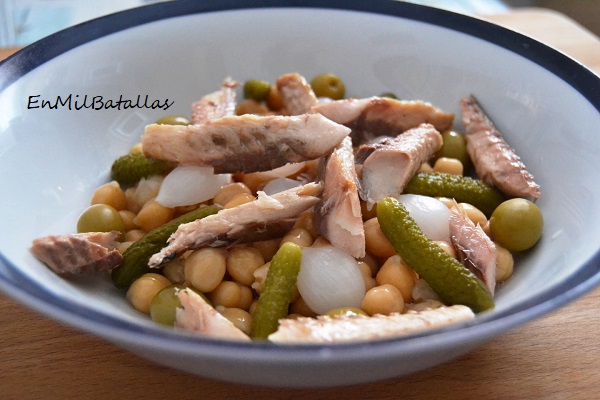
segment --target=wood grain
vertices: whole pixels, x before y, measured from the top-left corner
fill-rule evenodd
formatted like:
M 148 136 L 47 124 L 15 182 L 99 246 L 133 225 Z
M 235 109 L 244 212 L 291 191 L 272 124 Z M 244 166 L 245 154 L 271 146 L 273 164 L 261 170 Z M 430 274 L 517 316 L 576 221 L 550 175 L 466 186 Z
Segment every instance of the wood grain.
M 140 398 L 201 399 L 328 399 L 332 398 L 357 399 L 454 399 L 477 398 L 502 399 L 587 399 L 600 398 L 596 386 L 600 379 L 600 320 L 598 316 L 599 288 L 560 310 L 509 332 L 466 356 L 420 373 L 376 383 L 351 387 L 319 390 L 278 390 L 211 381 L 150 363 L 102 340 L 61 325 L 23 307 L 4 296 L 0 296 L 0 399 L 69 399 L 73 398 L 134 399 Z M 539 9 L 529 9 L 485 18 L 520 30 L 551 44 L 600 72 L 600 40 L 571 20 L 559 14 Z M 0 50 L 0 58 L 7 57 L 13 50 Z

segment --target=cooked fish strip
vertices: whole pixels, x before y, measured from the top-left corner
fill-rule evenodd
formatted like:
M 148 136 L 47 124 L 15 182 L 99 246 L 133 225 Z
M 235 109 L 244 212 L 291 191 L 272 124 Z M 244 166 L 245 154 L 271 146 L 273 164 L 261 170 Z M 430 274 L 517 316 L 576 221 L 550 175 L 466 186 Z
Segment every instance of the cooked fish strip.
M 319 114 L 306 114 L 298 116 L 260 116 L 252 115 L 230 116 L 208 121 L 200 125 L 163 125 L 153 124 L 146 126 L 142 139 L 143 150 L 147 157 L 185 164 L 206 165 L 214 166 L 215 173 L 232 173 L 266 171 L 288 164 L 315 159 L 328 154 L 350 133 L 349 129 L 326 118 Z
M 315 214 L 317 228 L 321 236 L 329 240 L 331 244 L 345 251 L 356 258 L 365 257 L 365 235 L 357 184 L 358 180 L 355 167 L 354 156 L 351 138 L 347 136 L 338 147 L 324 162 L 323 181 L 324 187 L 322 199 L 316 207 Z
M 422 163 L 434 155 L 442 147 L 442 137 L 432 124 L 422 124 L 406 131 L 397 137 L 369 145 L 362 145 L 359 149 L 356 157 L 357 163 L 362 163 L 361 196 L 367 202 L 369 206 L 386 197 L 396 197 L 401 194 L 405 186 L 417 171 Z
M 290 115 L 298 115 L 308 113 L 310 112 L 312 107 L 318 104 L 316 96 L 311 87 L 307 82 L 305 78 L 296 73 L 281 75 L 276 81 L 276 86 L 281 97 L 285 108 Z
M 449 307 L 443 307 L 417 312 L 410 312 L 405 314 L 375 315 L 370 317 L 362 315 L 336 317 L 320 316 L 316 318 L 281 319 L 278 330 L 267 338 L 273 342 L 289 344 L 328 343 L 354 342 L 367 340 L 382 339 L 417 333 L 427 330 L 437 329 L 453 324 L 470 320 L 475 317 L 470 308 L 462 305 L 456 305 Z
M 176 309 L 176 316 L 174 328 L 191 332 L 197 333 L 203 336 L 222 339 L 228 339 L 246 341 L 250 341 L 250 338 L 229 320 L 218 312 L 210 305 L 198 294 L 188 288 L 178 291 L 177 295 L 183 307 Z
M 408 101 L 377 97 L 360 99 L 348 99 L 329 102 L 320 104 L 311 109 L 334 121 L 352 129 L 351 137 L 355 146 L 369 141 L 376 137 L 384 135 L 391 136 L 396 136 L 407 130 L 418 126 L 423 123 L 429 123 L 441 132 L 450 128 L 454 120 L 454 114 L 444 112 L 427 102 L 419 101 Z
M 495 127 L 473 96 L 463 98 L 460 102 L 463 122 L 466 129 L 465 137 L 467 144 L 467 150 L 474 165 L 477 175 L 485 182 L 496 187 L 507 195 L 526 198 L 535 201 L 540 197 L 540 186 L 534 181 L 534 177 L 529 173 L 518 155 L 505 141 L 502 135 Z
M 496 280 L 496 265 L 497 255 L 495 245 L 479 225 L 475 225 L 468 217 L 464 209 L 457 204 L 451 208 L 449 220 L 450 236 L 453 247 L 456 249 L 459 261 L 479 278 L 488 288 L 492 296 L 494 295 Z
M 235 115 L 236 101 L 236 96 L 235 87 L 239 86 L 239 83 L 230 78 L 226 78 L 222 85 L 221 89 L 212 93 L 205 95 L 199 100 L 193 103 L 191 113 L 193 124 L 201 124 L 209 120 L 231 115 Z
M 94 272 L 110 271 L 122 262 L 122 255 L 116 248 L 121 232 L 101 232 L 70 234 L 52 235 L 33 240 L 33 244 L 31 250 L 34 255 L 56 273 L 63 276 Z
M 149 267 L 157 267 L 164 263 L 169 261 L 187 250 L 202 247 L 210 244 L 225 237 L 238 237 L 241 232 L 246 232 L 249 227 L 263 226 L 296 217 L 317 203 L 322 190 L 321 184 L 310 183 L 302 186 L 297 187 L 269 196 L 260 191 L 257 200 L 231 208 L 220 210 L 218 213 L 196 221 L 181 225 L 171 236 L 168 241 L 168 245 L 149 259 Z

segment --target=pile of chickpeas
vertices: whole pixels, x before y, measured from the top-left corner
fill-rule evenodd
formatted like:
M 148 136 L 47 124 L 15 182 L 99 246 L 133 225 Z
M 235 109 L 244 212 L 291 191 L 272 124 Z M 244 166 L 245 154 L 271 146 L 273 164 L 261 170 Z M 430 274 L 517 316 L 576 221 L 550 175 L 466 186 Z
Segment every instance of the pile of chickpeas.
M 310 210 L 300 216 L 292 229 L 282 238 L 235 245 L 229 248 L 219 248 L 207 247 L 189 251 L 169 263 L 161 270 L 143 275 L 132 284 L 127 293 L 127 299 L 135 309 L 143 313 L 150 314 L 152 300 L 162 290 L 173 285 L 189 287 L 200 293 L 224 316 L 240 329 L 248 334 L 251 330 L 252 316 L 272 258 L 283 243 L 292 242 L 302 247 L 329 245 L 328 241 L 319 235 L 315 225 L 314 212 Z M 398 313 L 415 307 L 415 303 L 427 302 L 428 308 L 443 305 L 437 296 L 398 255 L 381 230 L 374 209 L 368 210 L 362 203 L 367 255 L 356 262 L 365 283 L 366 291 L 360 310 L 352 311 L 369 315 Z M 154 176 L 135 186 L 123 190 L 116 181 L 110 182 L 96 189 L 90 203 L 108 205 L 116 209 L 125 223 L 126 229 L 119 247 L 121 252 L 147 232 L 168 222 L 172 219 L 199 206 L 167 208 L 154 201 L 163 177 Z M 226 209 L 255 200 L 256 192 L 267 183 L 264 173 L 234 175 L 233 182 L 222 187 L 208 204 L 217 204 Z M 496 280 L 501 282 L 509 278 L 513 269 L 513 259 L 511 253 L 497 245 L 498 253 Z M 462 174 L 462 163 L 456 159 L 439 158 L 432 167 L 425 163 L 420 170 Z M 316 313 L 309 308 L 297 291 L 289 308 L 289 319 L 301 316 L 315 317 Z M 487 219 L 481 211 L 467 203 L 460 203 L 468 217 L 486 230 L 489 224 Z M 316 177 L 316 162 L 308 162 L 302 171 L 296 173 L 311 177 Z M 452 256 L 457 257 L 452 244 L 445 242 L 436 242 Z M 439 198 L 448 207 L 455 205 L 453 199 Z M 130 151 L 140 151 L 139 145 Z
M 250 333 L 253 313 L 273 256 L 284 242 L 292 242 L 304 247 L 329 245 L 329 241 L 318 235 L 313 211 L 309 210 L 300 216 L 292 229 L 282 238 L 235 245 L 228 248 L 207 247 L 189 251 L 154 273 L 147 273 L 135 281 L 128 290 L 127 299 L 137 311 L 151 315 L 152 303 L 159 292 L 174 285 L 190 288 L 201 294 L 224 316 L 245 333 Z M 374 209 L 370 210 L 361 202 L 366 244 L 366 256 L 356 261 L 367 289 L 360 308 L 350 311 L 367 315 L 401 313 L 409 309 L 442 306 L 441 301 L 428 285 L 400 258 L 381 230 Z M 199 206 L 167 208 L 155 201 L 163 176 L 153 176 L 125 190 L 115 181 L 103 185 L 94 192 L 90 203 L 107 205 L 116 210 L 125 225 L 123 239 L 118 248 L 121 253 L 146 233 Z M 268 173 L 258 173 L 233 175 L 233 182 L 221 188 L 208 204 L 217 204 L 226 209 L 253 201 L 258 191 L 272 178 Z M 420 172 L 443 172 L 458 175 L 464 174 L 465 151 L 459 134 L 452 132 L 447 137 L 451 154 L 458 147 L 458 155 L 438 156 L 433 165 L 423 163 Z M 275 87 L 269 85 L 260 99 L 246 98 L 238 104 L 237 113 L 271 114 L 281 111 L 282 103 Z M 513 269 L 513 259 L 510 252 L 498 245 L 496 278 L 497 282 L 503 282 L 511 276 Z M 316 316 L 296 290 L 289 308 L 288 318 Z M 469 218 L 489 235 L 489 221 L 481 211 L 469 204 L 460 203 Z M 302 174 L 306 181 L 317 177 L 317 161 L 307 162 L 303 170 L 297 172 L 292 178 Z M 454 247 L 448 242 L 437 242 L 447 253 L 456 258 Z M 452 199 L 440 198 L 449 208 L 456 204 Z M 142 152 L 141 143 L 131 148 L 130 153 Z M 330 315 L 350 312 L 347 310 L 332 310 Z M 329 83 L 331 76 L 317 77 Z M 182 123 L 170 121 L 162 123 Z M 339 83 L 336 88 L 344 87 Z

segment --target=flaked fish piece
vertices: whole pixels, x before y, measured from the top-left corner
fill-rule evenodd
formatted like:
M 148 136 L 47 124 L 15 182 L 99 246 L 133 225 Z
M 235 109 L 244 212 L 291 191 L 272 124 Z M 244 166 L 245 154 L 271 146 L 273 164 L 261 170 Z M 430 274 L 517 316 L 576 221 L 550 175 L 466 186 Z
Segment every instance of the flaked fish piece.
M 422 124 L 406 131 L 397 137 L 372 144 L 360 146 L 356 156 L 357 163 L 362 164 L 361 191 L 361 196 L 370 206 L 386 197 L 396 197 L 401 194 L 404 188 L 423 163 L 435 154 L 442 146 L 442 137 L 432 124 Z
M 351 137 L 355 146 L 369 141 L 376 137 L 384 135 L 391 136 L 396 136 L 409 129 L 414 128 L 424 123 L 429 123 L 441 132 L 450 128 L 454 120 L 454 114 L 444 112 L 430 103 L 422 101 L 409 101 L 377 97 L 359 99 L 348 99 L 329 102 L 320 104 L 311 109 L 334 121 L 352 129 Z
M 441 307 L 418 312 L 410 312 L 405 314 L 375 315 L 370 317 L 362 315 L 337 317 L 320 316 L 316 318 L 308 318 L 288 319 L 280 320 L 278 330 L 267 338 L 274 342 L 287 344 L 330 343 L 355 342 L 360 341 L 390 338 L 403 335 L 413 334 L 429 330 L 441 328 L 454 324 L 467 321 L 474 318 L 474 314 L 469 307 L 461 305 L 455 305 L 450 307 Z
M 112 232 L 100 232 L 69 234 L 51 235 L 33 240 L 31 252 L 41 261 L 57 274 L 63 276 L 84 274 L 84 273 L 109 271 L 121 263 L 123 255 L 115 248 L 118 244 L 117 239 L 121 236 L 120 232 L 114 231 Z
M 507 195 L 526 198 L 535 201 L 540 197 L 540 186 L 534 181 L 534 177 L 530 174 L 514 149 L 507 144 L 502 135 L 495 127 L 473 96 L 463 98 L 460 102 L 463 122 L 466 128 L 465 137 L 467 145 L 467 151 L 472 161 L 476 172 L 480 179 L 488 184 L 496 187 Z
M 297 187 L 269 196 L 260 191 L 256 200 L 231 208 L 221 210 L 216 214 L 188 223 L 180 225 L 168 240 L 168 245 L 149 259 L 149 267 L 157 267 L 171 260 L 186 251 L 208 245 L 225 237 L 233 238 L 238 237 L 243 233 L 247 233 L 249 227 L 254 228 L 266 226 L 297 217 L 303 212 L 317 204 L 323 187 L 316 183 L 310 183 L 302 186 Z
M 221 89 L 212 93 L 205 95 L 199 100 L 193 103 L 191 111 L 192 120 L 194 124 L 201 124 L 213 119 L 220 118 L 226 116 L 235 115 L 236 101 L 236 94 L 235 89 L 239 84 L 239 83 L 230 78 L 226 78 L 222 85 Z
M 189 289 L 183 289 L 176 293 L 183 307 L 177 308 L 176 313 L 174 328 L 196 333 L 206 337 L 246 341 L 250 341 L 250 338 L 229 320 L 217 311 L 203 299 L 200 295 Z
M 496 282 L 496 268 L 497 254 L 495 245 L 478 224 L 476 226 L 468 217 L 464 209 L 457 204 L 451 208 L 449 220 L 450 236 L 453 247 L 456 249 L 459 261 L 479 278 L 488 288 L 492 296 L 494 295 Z
M 280 76 L 276 81 L 276 86 L 281 97 L 285 108 L 290 115 L 298 115 L 311 112 L 311 108 L 319 103 L 318 102 L 317 98 L 311 87 L 303 76 L 296 73 L 291 73 Z
M 319 158 L 330 153 L 350 133 L 350 129 L 334 122 L 319 114 L 307 114 L 296 116 L 260 116 L 247 114 L 240 116 L 229 116 L 208 121 L 200 125 L 165 125 L 153 124 L 146 126 L 142 139 L 143 153 L 148 157 L 182 164 L 207 165 L 213 166 L 216 173 L 245 173 L 271 170 L 289 163 L 295 163 Z
M 355 162 L 351 137 L 346 137 L 338 147 L 326 160 L 323 167 L 323 181 L 324 187 L 322 199 L 315 211 L 316 224 L 319 233 L 333 245 L 345 251 L 356 258 L 365 257 L 365 235 L 357 184 L 358 180 L 355 167 Z

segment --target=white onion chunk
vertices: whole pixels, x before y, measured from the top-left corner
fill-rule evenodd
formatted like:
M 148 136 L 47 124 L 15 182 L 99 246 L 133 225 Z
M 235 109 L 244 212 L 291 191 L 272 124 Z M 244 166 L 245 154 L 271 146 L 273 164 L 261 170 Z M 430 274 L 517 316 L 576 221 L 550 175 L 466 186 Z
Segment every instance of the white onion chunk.
M 342 307 L 354 307 L 359 308 L 366 291 L 364 282 L 356 260 L 352 256 L 333 246 L 325 246 L 314 248 L 303 248 L 301 266 L 297 282 L 298 289 L 302 297 L 311 310 L 319 314 L 324 314 L 335 308 Z

